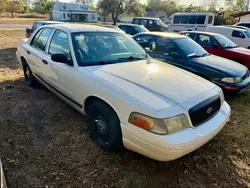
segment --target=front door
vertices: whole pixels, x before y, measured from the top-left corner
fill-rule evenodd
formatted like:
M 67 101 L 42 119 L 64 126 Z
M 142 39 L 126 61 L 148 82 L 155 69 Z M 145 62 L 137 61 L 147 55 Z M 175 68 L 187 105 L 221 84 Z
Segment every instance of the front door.
M 43 72 L 45 78 L 47 82 L 51 84 L 51 86 L 55 88 L 60 92 L 67 96 L 68 98 L 73 99 L 74 99 L 74 92 L 73 94 L 74 89 L 73 86 L 77 85 L 77 84 L 74 78 L 75 67 L 71 65 L 65 64 L 66 63 L 55 62 L 51 60 L 51 55 L 55 53 L 64 53 L 69 59 L 72 58 L 70 48 L 69 39 L 68 35 L 64 32 L 60 30 L 56 30 L 53 35 L 48 49 L 48 53 L 46 59 L 48 63 L 44 68 Z

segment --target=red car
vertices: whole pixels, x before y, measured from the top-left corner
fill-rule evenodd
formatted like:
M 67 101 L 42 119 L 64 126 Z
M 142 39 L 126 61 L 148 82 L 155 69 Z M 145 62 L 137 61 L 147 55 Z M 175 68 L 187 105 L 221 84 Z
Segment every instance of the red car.
M 214 33 L 203 32 L 195 31 L 183 31 L 185 32 L 181 32 L 181 34 L 189 37 L 194 40 L 210 53 L 215 55 L 229 59 L 237 62 L 244 65 L 250 70 L 250 50 L 248 49 L 237 46 L 236 44 L 229 39 L 222 35 Z

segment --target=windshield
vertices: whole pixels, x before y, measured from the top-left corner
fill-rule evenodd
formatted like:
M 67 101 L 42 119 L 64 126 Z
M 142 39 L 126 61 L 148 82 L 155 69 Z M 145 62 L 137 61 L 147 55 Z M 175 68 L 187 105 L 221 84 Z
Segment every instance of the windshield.
M 200 57 L 209 55 L 206 50 L 204 50 L 201 46 L 191 39 L 189 38 L 181 38 L 173 40 L 175 43 L 181 50 L 184 55 L 184 56 L 189 57 Z
M 250 37 L 250 32 L 248 31 L 243 32 L 246 34 L 249 39 Z
M 150 31 L 143 26 L 134 26 L 134 30 L 135 29 L 137 33 L 146 32 Z
M 160 19 L 158 20 L 157 21 L 157 25 L 164 25 L 164 24 Z
M 133 39 L 129 37 L 125 34 L 120 33 L 100 32 L 81 32 L 77 33 L 73 33 L 72 36 L 74 48 L 77 59 L 79 66 L 89 66 L 109 64 L 141 60 L 148 58 L 145 52 Z
M 229 39 L 223 36 L 215 36 L 215 39 L 219 42 L 223 49 L 224 48 L 235 48 L 238 46 L 236 44 Z

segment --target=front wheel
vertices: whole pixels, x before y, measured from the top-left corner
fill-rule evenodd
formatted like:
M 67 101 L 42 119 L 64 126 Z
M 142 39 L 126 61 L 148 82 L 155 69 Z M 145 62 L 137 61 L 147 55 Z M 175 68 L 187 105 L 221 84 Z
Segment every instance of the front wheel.
M 95 100 L 92 104 L 91 103 L 87 110 L 87 122 L 90 134 L 92 139 L 98 146 L 106 151 L 111 151 L 120 149 L 122 146 L 122 136 L 120 124 L 120 121 L 117 115 L 113 109 L 108 105 L 104 102 L 99 100 Z

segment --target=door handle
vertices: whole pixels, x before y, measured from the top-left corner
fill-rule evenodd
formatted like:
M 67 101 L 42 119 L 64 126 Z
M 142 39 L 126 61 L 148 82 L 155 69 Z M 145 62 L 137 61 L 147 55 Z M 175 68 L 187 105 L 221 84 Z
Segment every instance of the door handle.
M 47 61 L 43 59 L 42 62 L 47 65 L 49 63 Z
M 30 54 L 30 51 L 27 51 L 27 54 Z

